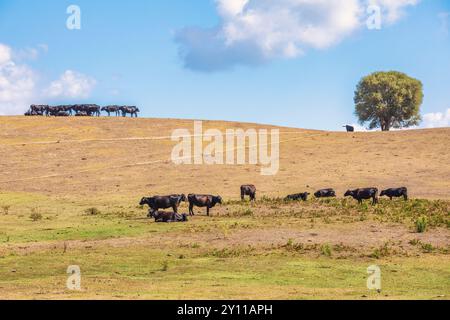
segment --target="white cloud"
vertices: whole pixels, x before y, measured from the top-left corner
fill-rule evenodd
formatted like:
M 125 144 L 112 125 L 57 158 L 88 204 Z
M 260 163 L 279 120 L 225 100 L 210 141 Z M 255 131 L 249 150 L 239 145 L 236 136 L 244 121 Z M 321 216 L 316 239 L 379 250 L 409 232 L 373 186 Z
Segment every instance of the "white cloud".
M 11 58 L 12 52 L 11 48 L 5 45 L 0 43 L 0 66 L 1 66 L 11 61 Z
M 0 43 L 0 115 L 13 115 L 22 114 L 28 109 L 31 104 L 50 103 L 52 99 L 81 99 L 88 98 L 96 84 L 95 79 L 75 71 L 69 70 L 65 71 L 59 79 L 50 83 L 44 91 L 45 85 L 39 85 L 38 76 L 37 72 L 27 65 L 16 61 L 24 60 L 37 59 L 40 54 L 48 51 L 48 47 L 43 44 L 33 48 L 22 49 L 17 51 L 6 45 Z
M 39 58 L 41 54 L 44 54 L 48 52 L 48 45 L 44 44 L 40 44 L 35 47 L 28 47 L 23 49 L 17 50 L 14 51 L 12 55 L 14 60 L 20 60 L 18 61 L 29 60 L 36 60 Z
M 78 98 L 88 98 L 96 84 L 96 80 L 91 77 L 75 71 L 71 70 L 66 70 L 61 76 L 58 80 L 52 82 L 49 87 L 45 91 L 46 95 L 52 98 L 69 98 L 73 99 Z
M 421 0 L 369 0 L 369 5 L 376 5 L 381 7 L 384 14 L 385 20 L 389 23 L 393 23 L 400 19 L 404 15 L 404 11 L 405 7 L 417 5 Z
M 428 128 L 450 127 L 450 108 L 448 109 L 447 109 L 446 113 L 439 113 L 441 112 L 435 113 L 429 113 L 424 115 L 423 118 L 423 127 Z
M 11 48 L 3 44 L 0 44 L 0 114 L 6 115 L 22 113 L 26 110 L 28 105 L 32 102 L 36 89 L 36 74 L 32 69 L 25 65 L 17 65 L 12 59 L 13 54 Z
M 379 5 L 386 21 L 392 23 L 398 20 L 402 15 L 405 7 L 416 5 L 421 0 L 264 0 L 216 0 L 217 10 L 221 20 L 221 24 L 215 28 L 186 28 L 178 32 L 176 39 L 180 46 L 180 51 L 186 67 L 206 71 L 212 71 L 218 69 L 225 69 L 238 64 L 256 64 L 276 58 L 294 58 L 300 56 L 308 49 L 324 49 L 337 44 L 358 29 L 365 25 L 367 5 Z

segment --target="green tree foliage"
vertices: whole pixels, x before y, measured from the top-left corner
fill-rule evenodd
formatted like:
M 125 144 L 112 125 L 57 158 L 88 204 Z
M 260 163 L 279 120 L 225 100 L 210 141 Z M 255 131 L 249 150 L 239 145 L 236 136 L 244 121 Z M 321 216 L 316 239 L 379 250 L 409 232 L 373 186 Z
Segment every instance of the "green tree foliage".
M 423 101 L 423 84 L 418 80 L 410 77 L 403 73 L 392 71 L 390 72 L 376 72 L 362 79 L 358 84 L 354 100 L 356 105 L 356 109 L 355 113 L 359 119 L 361 126 L 369 121 L 369 129 L 381 128 L 384 131 L 388 131 L 392 128 L 401 128 L 413 126 L 419 124 L 421 120 L 420 113 L 420 107 Z

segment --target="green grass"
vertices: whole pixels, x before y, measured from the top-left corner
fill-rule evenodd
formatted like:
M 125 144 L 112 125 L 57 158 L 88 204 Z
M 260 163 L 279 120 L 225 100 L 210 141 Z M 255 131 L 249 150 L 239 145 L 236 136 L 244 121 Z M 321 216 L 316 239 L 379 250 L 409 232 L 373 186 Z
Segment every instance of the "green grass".
M 56 250 L 21 256 L 8 256 L 0 259 L 0 285 L 3 289 L 1 296 L 8 292 L 7 297 L 40 297 L 33 294 L 40 292 L 43 297 L 78 298 L 112 297 L 158 299 L 167 298 L 202 299 L 217 298 L 226 299 L 251 298 L 274 299 L 311 299 L 315 298 L 338 299 L 360 299 L 364 296 L 375 299 L 387 298 L 398 299 L 429 299 L 444 296 L 448 298 L 450 285 L 450 271 L 443 257 L 408 259 L 396 259 L 376 261 L 382 270 L 382 282 L 383 290 L 381 295 L 367 290 L 366 285 L 367 274 L 365 269 L 375 261 L 368 260 L 346 261 L 323 258 L 312 259 L 277 253 L 265 254 L 246 252 L 241 252 L 237 255 L 210 255 L 199 254 L 198 250 L 185 248 L 166 250 L 133 247 L 131 248 L 108 248 L 108 250 L 70 250 L 65 254 Z M 66 272 L 68 265 L 80 265 L 82 274 L 82 292 L 70 292 L 65 289 Z
M 382 200 L 378 206 L 362 205 L 347 199 L 316 200 L 288 203 L 281 199 L 265 198 L 255 203 L 232 201 L 213 209 L 213 217 L 198 215 L 188 223 L 156 224 L 146 218 L 147 209 L 139 207 L 134 199 L 111 198 L 105 199 L 91 199 L 51 198 L 36 194 L 0 194 L 0 207 L 8 206 L 8 215 L 2 215 L 0 227 L 0 298 L 21 298 L 76 299 L 80 298 L 205 299 L 362 299 L 366 297 L 373 299 L 426 299 L 450 297 L 450 267 L 448 248 L 438 248 L 424 241 L 411 239 L 410 243 L 417 251 L 405 255 L 398 243 L 387 243 L 368 252 L 339 243 L 299 243 L 292 239 L 280 245 L 258 246 L 229 241 L 230 237 L 245 231 L 270 230 L 275 233 L 284 229 L 305 230 L 319 226 L 326 228 L 337 228 L 348 223 L 399 223 L 415 231 L 415 222 L 420 217 L 426 217 L 429 230 L 439 227 L 448 228 L 450 202 L 442 201 L 411 200 L 407 202 Z M 381 294 L 368 291 L 366 287 L 367 267 L 375 263 L 382 268 L 383 290 Z M 65 289 L 66 272 L 68 265 L 80 265 L 82 272 L 82 292 L 70 292 Z M 42 220 L 33 221 L 29 216 L 34 212 L 41 214 Z M 65 246 L 66 241 L 79 240 L 78 246 Z M 111 241 L 127 241 L 115 247 Z M 32 249 L 35 244 L 43 248 Z

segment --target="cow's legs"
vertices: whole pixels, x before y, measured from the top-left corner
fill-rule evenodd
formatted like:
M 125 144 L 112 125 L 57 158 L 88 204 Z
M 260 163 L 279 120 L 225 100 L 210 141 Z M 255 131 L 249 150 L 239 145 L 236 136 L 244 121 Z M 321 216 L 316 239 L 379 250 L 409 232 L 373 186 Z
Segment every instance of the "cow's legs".
M 194 205 L 191 203 L 190 202 L 189 208 L 189 212 L 190 216 L 194 216 L 195 215 L 193 209 Z
M 210 208 L 211 207 L 207 206 L 207 216 L 210 216 Z

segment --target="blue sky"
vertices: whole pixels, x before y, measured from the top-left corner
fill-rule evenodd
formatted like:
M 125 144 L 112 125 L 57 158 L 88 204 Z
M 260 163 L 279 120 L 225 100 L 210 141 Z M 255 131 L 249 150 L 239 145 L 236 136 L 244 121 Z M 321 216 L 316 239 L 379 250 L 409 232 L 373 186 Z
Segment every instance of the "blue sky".
M 448 25 L 449 0 L 377 0 L 383 5 L 381 30 L 369 30 L 363 25 L 356 25 L 349 12 L 355 8 L 343 8 L 334 4 L 320 9 L 299 5 L 294 9 L 282 7 L 285 0 L 274 9 L 266 0 L 249 0 L 246 18 L 259 18 L 260 24 L 249 23 L 234 11 L 241 0 L 195 0 L 114 1 L 92 0 L 54 1 L 0 0 L 0 43 L 3 47 L 3 62 L 10 65 L 3 70 L 3 78 L 11 81 L 2 87 L 2 72 L 0 67 L 0 114 L 24 113 L 27 103 L 63 104 L 76 103 L 119 104 L 138 105 L 145 117 L 212 119 L 244 121 L 317 129 L 340 130 L 343 124 L 355 123 L 353 97 L 355 87 L 361 77 L 378 70 L 399 70 L 421 80 L 424 84 L 425 98 L 421 113 L 428 114 L 426 125 L 431 126 L 434 120 L 446 126 L 450 121 L 445 115 L 450 106 L 450 39 Z M 66 9 L 73 3 L 81 8 L 81 30 L 68 30 Z M 317 33 L 308 33 L 303 29 L 305 21 L 318 27 Z M 346 23 L 332 21 L 337 15 L 343 15 Z M 366 0 L 350 0 L 363 6 Z

